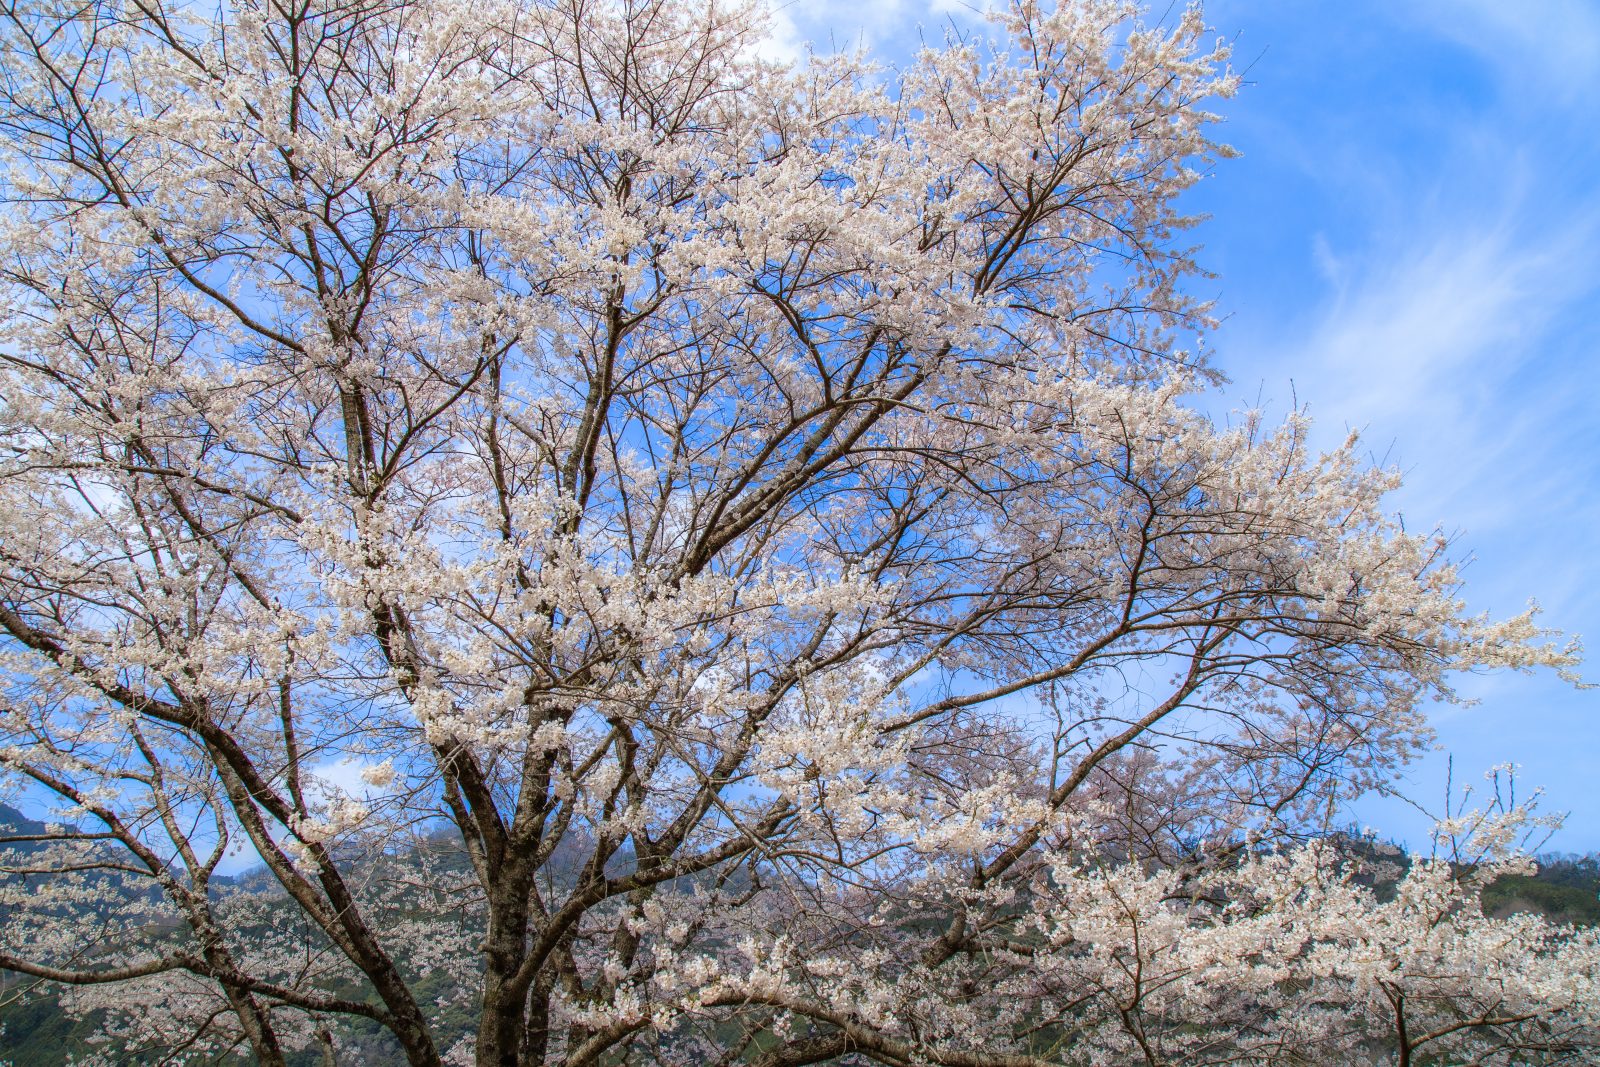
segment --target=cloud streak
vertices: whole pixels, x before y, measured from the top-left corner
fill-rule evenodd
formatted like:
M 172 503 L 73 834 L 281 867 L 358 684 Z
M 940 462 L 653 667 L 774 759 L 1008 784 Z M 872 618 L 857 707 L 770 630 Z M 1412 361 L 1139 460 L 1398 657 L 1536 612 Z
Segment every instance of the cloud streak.
M 1541 107 L 1587 105 L 1585 97 L 1600 81 L 1600 8 L 1590 0 L 1434 0 L 1413 6 L 1395 5 L 1395 15 L 1410 15 L 1418 32 L 1433 32 L 1474 52 L 1480 61 L 1493 69 L 1511 97 L 1523 96 Z

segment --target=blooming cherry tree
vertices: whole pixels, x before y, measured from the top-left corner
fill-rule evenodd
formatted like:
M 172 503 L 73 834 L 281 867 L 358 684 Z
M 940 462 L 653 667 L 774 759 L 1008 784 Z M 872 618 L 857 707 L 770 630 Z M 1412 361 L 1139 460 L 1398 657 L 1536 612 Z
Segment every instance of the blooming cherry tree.
M 1220 156 L 1206 107 L 1237 84 L 1194 9 L 1148 24 L 1124 3 L 1017 1 L 994 17 L 993 37 L 949 41 L 890 74 L 853 55 L 772 62 L 759 9 L 683 0 L 231 0 L 216 11 L 166 0 L 16 0 L 0 10 L 0 198 L 0 772 L 61 822 L 6 842 L 0 967 L 69 988 L 71 1010 L 104 1012 L 106 1048 L 283 1064 L 306 1051 L 342 1063 L 360 1032 L 411 1065 L 1281 1063 L 1561 1062 L 1598 1048 L 1595 937 L 1528 918 L 1486 919 L 1459 865 L 1421 863 L 1384 894 L 1338 849 L 1301 840 L 1427 741 L 1423 702 L 1449 698 L 1452 670 L 1574 666 L 1527 615 L 1497 622 L 1465 613 L 1443 540 L 1405 530 L 1382 507 L 1395 475 L 1365 465 L 1354 440 L 1326 456 L 1309 450 L 1304 419 L 1211 421 L 1192 400 L 1213 381 L 1177 198 Z M 241 851 L 265 871 L 239 882 L 218 874 Z

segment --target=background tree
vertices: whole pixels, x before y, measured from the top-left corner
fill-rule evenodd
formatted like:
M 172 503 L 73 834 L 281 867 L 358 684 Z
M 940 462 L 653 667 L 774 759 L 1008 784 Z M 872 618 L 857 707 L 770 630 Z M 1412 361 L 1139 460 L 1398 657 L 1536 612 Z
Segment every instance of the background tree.
M 1286 1062 L 1392 1054 L 1524 1063 L 1588 1056 L 1595 1046 L 1595 939 L 1527 919 L 1487 920 L 1445 863 L 1421 866 L 1385 901 L 1329 848 L 1288 846 L 1426 741 L 1420 701 L 1448 697 L 1450 670 L 1573 664 L 1523 616 L 1499 623 L 1465 615 L 1441 538 L 1407 533 L 1380 507 L 1395 476 L 1363 465 L 1355 447 L 1309 455 L 1303 420 L 1216 426 L 1186 402 L 1212 375 L 1201 352 L 1176 346 L 1207 326 L 1174 200 L 1217 155 L 1204 102 L 1236 84 L 1193 10 L 1149 28 L 1124 4 L 1015 5 L 996 19 L 1001 45 L 953 40 L 889 78 L 854 57 L 813 58 L 791 69 L 763 59 L 758 11 L 683 3 L 244 0 L 213 13 L 159 0 L 16 0 L 4 8 L 0 496 L 0 765 L 72 824 L 10 842 L 3 967 L 81 989 L 78 1008 L 106 1012 L 111 1045 L 279 1064 L 307 1049 L 337 1060 L 347 1019 L 376 1024 L 409 1064 L 816 1063 Z M 266 864 L 266 885 L 223 885 L 218 867 L 241 848 Z M 459 1036 L 446 1018 L 466 1006 L 476 1029 Z

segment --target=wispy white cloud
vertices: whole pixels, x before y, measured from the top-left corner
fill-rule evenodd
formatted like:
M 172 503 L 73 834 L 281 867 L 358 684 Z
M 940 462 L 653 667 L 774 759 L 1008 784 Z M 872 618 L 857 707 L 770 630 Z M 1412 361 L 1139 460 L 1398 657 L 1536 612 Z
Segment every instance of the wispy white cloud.
M 1322 304 L 1299 323 L 1281 324 L 1279 373 L 1293 373 L 1300 397 L 1308 397 L 1328 442 L 1350 427 L 1362 430 L 1373 450 L 1414 472 L 1402 502 L 1419 523 L 1449 522 L 1481 534 L 1542 521 L 1569 509 L 1597 510 L 1572 468 L 1588 466 L 1581 438 L 1593 421 L 1564 408 L 1576 398 L 1564 385 L 1581 366 L 1582 339 L 1567 332 L 1596 287 L 1600 258 L 1593 250 L 1600 235 L 1600 216 L 1571 220 L 1559 231 L 1532 228 L 1511 214 L 1490 218 L 1454 215 L 1377 240 L 1355 241 L 1343 248 L 1319 233 L 1310 250 L 1327 285 Z
M 771 0 L 778 49 L 791 49 L 794 55 L 802 54 L 808 45 L 820 52 L 847 51 L 864 47 L 880 59 L 902 62 L 926 42 L 939 43 L 950 25 L 968 28 L 981 22 L 985 14 L 999 0 Z
M 1316 415 L 1325 444 L 1358 427 L 1376 456 L 1407 471 L 1407 483 L 1394 502 L 1414 529 L 1442 523 L 1476 559 L 1464 570 L 1464 595 L 1473 610 L 1514 613 L 1533 595 L 1545 606 L 1547 624 L 1600 639 L 1600 425 L 1592 395 L 1600 376 L 1600 206 L 1593 196 L 1600 164 L 1589 113 L 1600 82 L 1600 5 L 1590 0 L 1426 0 L 1404 5 L 1358 2 L 1265 23 L 1292 61 L 1269 69 L 1293 106 L 1275 104 L 1271 82 L 1240 105 L 1270 137 L 1256 142 L 1256 182 L 1292 186 L 1302 199 L 1276 198 L 1287 234 L 1245 246 L 1274 261 L 1278 272 L 1255 271 L 1270 298 L 1239 290 L 1238 326 L 1223 336 L 1222 361 L 1248 396 L 1260 381 L 1267 396 L 1282 400 L 1288 380 Z M 1600 846 L 1600 796 L 1592 788 L 1589 756 L 1597 740 L 1593 694 L 1575 692 L 1551 677 L 1500 676 L 1457 679 L 1479 707 L 1432 711 L 1443 747 L 1457 756 L 1457 768 L 1479 768 L 1509 757 L 1527 763 L 1528 781 L 1550 786 L 1553 806 L 1577 810 L 1562 845 L 1590 849 Z M 1372 803 L 1379 822 L 1417 837 L 1402 805 Z M 1423 762 L 1412 782 L 1428 794 L 1444 777 L 1443 756 Z M 1242 24 L 1261 9 L 1241 4 L 1236 13 Z
M 1555 235 L 1524 233 L 1505 220 L 1485 226 L 1468 219 L 1450 219 L 1424 232 L 1409 232 L 1375 247 L 1341 252 L 1331 238 L 1318 234 L 1312 252 L 1332 286 L 1303 356 L 1320 374 L 1319 405 L 1353 423 L 1395 418 L 1456 419 L 1478 406 L 1516 366 L 1536 351 L 1554 319 L 1587 288 L 1596 226 L 1592 220 Z
M 1431 0 L 1415 5 L 1397 4 L 1392 10 L 1398 16 L 1408 16 L 1422 27 L 1473 50 L 1498 73 L 1503 85 L 1514 95 L 1526 95 L 1541 103 L 1588 104 L 1587 92 L 1600 83 L 1600 7 L 1591 0 Z

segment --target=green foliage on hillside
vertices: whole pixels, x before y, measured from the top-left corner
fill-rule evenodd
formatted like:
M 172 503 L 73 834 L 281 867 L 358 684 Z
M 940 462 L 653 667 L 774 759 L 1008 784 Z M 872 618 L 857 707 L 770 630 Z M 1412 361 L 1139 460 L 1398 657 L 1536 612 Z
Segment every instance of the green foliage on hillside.
M 1556 921 L 1589 926 L 1600 926 L 1600 857 L 1542 857 L 1538 872 L 1531 876 L 1504 876 L 1488 886 L 1481 896 L 1485 912 L 1496 917 L 1523 912 L 1534 912 Z

